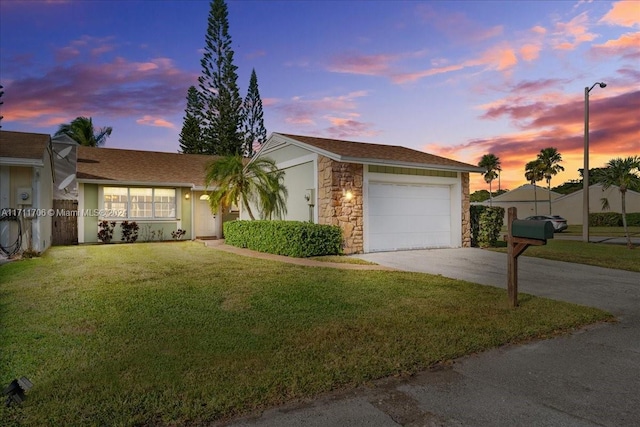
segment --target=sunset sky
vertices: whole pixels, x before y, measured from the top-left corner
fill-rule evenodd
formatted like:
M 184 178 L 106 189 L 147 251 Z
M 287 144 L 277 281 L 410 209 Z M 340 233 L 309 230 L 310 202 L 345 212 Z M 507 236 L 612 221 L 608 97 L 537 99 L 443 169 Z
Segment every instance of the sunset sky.
M 524 165 L 544 147 L 558 147 L 566 170 L 551 181 L 553 186 L 577 177 L 583 161 L 584 88 L 605 81 L 608 87 L 591 91 L 591 167 L 599 167 L 613 157 L 640 155 L 640 1 L 435 1 L 429 2 L 339 1 L 228 1 L 229 21 L 241 95 L 245 96 L 252 68 L 256 69 L 268 133 L 281 132 L 404 146 L 475 164 L 485 153 L 494 153 L 502 159 L 502 187 L 512 189 L 524 183 Z M 53 134 L 59 125 L 81 115 L 92 117 L 96 126 L 112 126 L 114 130 L 105 147 L 177 152 L 188 86 L 197 85 L 209 10 L 209 1 L 27 1 L 6 0 L 0 1 L 0 84 L 4 85 L 2 129 Z M 488 188 L 478 174 L 472 180 L 472 190 Z

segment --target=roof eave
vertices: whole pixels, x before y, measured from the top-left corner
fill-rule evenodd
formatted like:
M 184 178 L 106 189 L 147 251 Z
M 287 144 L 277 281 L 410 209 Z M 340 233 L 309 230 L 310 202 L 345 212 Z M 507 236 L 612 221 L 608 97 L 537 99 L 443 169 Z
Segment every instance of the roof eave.
M 39 159 L 20 158 L 12 157 L 0 157 L 0 164 L 10 166 L 28 166 L 43 167 L 44 163 L 43 160 Z
M 188 187 L 194 189 L 198 187 L 196 184 L 192 183 L 168 182 L 160 182 L 140 181 L 118 180 L 103 179 L 77 178 L 77 182 L 81 183 L 90 184 L 113 185 L 141 186 L 166 187 Z

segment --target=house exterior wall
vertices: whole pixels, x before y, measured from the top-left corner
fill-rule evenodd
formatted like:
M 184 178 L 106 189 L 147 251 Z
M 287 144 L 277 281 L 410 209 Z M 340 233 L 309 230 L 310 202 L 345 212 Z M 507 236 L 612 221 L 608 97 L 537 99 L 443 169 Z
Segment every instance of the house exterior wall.
M 295 160 L 308 155 L 312 153 L 308 150 L 292 145 L 286 145 L 288 146 L 278 147 L 266 153 L 261 157 L 269 158 L 273 160 L 278 164 Z
M 194 238 L 192 232 L 192 211 L 191 197 L 187 200 L 184 195 L 191 192 L 189 188 L 176 188 L 176 218 L 162 219 L 108 218 L 91 215 L 83 215 L 82 212 L 101 211 L 104 207 L 102 201 L 102 186 L 97 184 L 79 183 L 79 198 L 78 209 L 80 213 L 78 217 L 78 243 L 98 243 L 99 222 L 106 220 L 116 222 L 112 242 L 119 242 L 122 236 L 120 224 L 125 220 L 134 221 L 139 225 L 138 241 L 165 240 L 172 240 L 171 233 L 179 229 L 188 231 L 181 239 L 185 240 Z
M 311 221 L 316 222 L 315 206 L 318 202 L 314 202 L 310 212 L 309 204 L 305 198 L 306 191 L 309 189 L 314 189 L 316 184 L 314 179 L 315 169 L 314 161 L 310 161 L 305 163 L 282 169 L 285 173 L 285 179 L 284 184 L 288 191 L 286 220 L 299 221 Z
M 79 232 L 79 243 L 95 243 L 99 242 L 97 237 L 98 229 L 98 216 L 90 216 L 80 215 L 78 228 Z M 78 207 L 79 211 L 85 210 L 86 211 L 99 209 L 98 196 L 98 184 L 88 184 L 79 184 L 79 203 Z
M 318 223 L 338 226 L 343 230 L 344 246 L 344 254 L 362 253 L 364 249 L 363 230 L 363 165 L 357 164 L 337 162 L 323 156 L 318 156 Z M 351 191 L 351 198 L 347 197 L 346 191 Z

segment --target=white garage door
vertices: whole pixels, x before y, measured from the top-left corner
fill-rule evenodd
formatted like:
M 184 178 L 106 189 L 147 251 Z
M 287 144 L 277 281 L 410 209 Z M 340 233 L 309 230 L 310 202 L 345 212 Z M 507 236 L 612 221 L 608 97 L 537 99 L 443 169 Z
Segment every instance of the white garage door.
M 449 186 L 379 183 L 370 183 L 368 193 L 368 227 L 369 251 L 386 251 L 404 249 L 446 247 L 451 247 L 451 217 L 450 190 Z

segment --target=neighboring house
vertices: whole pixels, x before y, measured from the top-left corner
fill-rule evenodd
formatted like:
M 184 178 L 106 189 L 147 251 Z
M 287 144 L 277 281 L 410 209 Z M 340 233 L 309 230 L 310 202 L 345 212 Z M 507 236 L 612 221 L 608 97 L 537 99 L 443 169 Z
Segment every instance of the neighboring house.
M 222 237 L 222 222 L 238 216 L 226 214 L 224 219 L 220 212 L 212 215 L 205 189 L 206 167 L 214 160 L 214 156 L 88 147 L 80 146 L 78 150 L 77 169 L 78 195 L 78 212 L 98 212 L 98 215 L 78 215 L 78 243 L 97 242 L 98 224 L 101 220 L 116 221 L 119 225 L 123 220 L 136 221 L 140 228 L 138 237 L 140 241 L 150 240 L 171 239 L 171 232 L 181 229 L 186 231 L 184 239 Z M 120 241 L 120 227 L 116 226 L 113 241 Z
M 534 191 L 533 185 L 526 184 L 493 198 L 493 206 L 505 208 L 505 225 L 507 220 L 506 210 L 510 207 L 517 207 L 518 217 L 523 218 L 536 215 Z M 551 191 L 551 214 L 564 217 L 569 225 L 583 224 L 583 189 L 567 195 L 564 195 Z M 590 213 L 614 212 L 621 212 L 621 198 L 618 186 L 612 186 L 604 191 L 601 184 L 595 184 L 589 187 L 589 195 Z M 537 215 L 549 215 L 549 191 L 543 187 L 537 187 Z M 640 212 L 640 193 L 628 190 L 626 194 L 626 209 L 628 213 L 635 212 Z M 603 209 L 602 204 L 603 197 L 609 201 L 609 210 Z M 472 204 L 489 206 L 491 202 L 487 201 Z
M 52 218 L 48 213 L 52 206 L 52 195 L 54 182 L 52 142 L 50 136 L 46 134 L 0 131 L 0 208 L 6 214 L 10 212 L 19 214 L 17 219 L 9 219 L 7 214 L 0 223 L 0 245 L 4 248 L 9 248 L 21 238 L 21 249 L 40 253 L 46 250 L 52 243 Z M 20 228 L 23 233 L 17 233 Z
M 621 194 L 618 186 L 612 186 L 604 190 L 601 184 L 594 184 L 589 187 L 589 213 L 616 212 L 621 213 Z M 552 202 L 554 214 L 563 216 L 567 221 L 569 225 L 583 223 L 583 190 L 578 191 L 561 197 Z M 631 190 L 627 190 L 626 195 L 626 213 L 640 212 L 640 193 Z M 603 209 L 602 202 L 603 197 L 608 200 L 609 209 Z
M 493 197 L 492 206 L 497 207 L 501 207 L 505 209 L 504 223 L 506 224 L 507 216 L 506 210 L 510 207 L 517 207 L 518 218 L 525 218 L 529 216 L 540 215 L 549 215 L 549 194 L 551 194 L 552 205 L 551 210 L 553 215 L 557 214 L 554 210 L 553 205 L 553 201 L 563 196 L 553 191 L 549 192 L 546 187 L 536 186 L 535 187 L 531 184 L 525 184 L 515 189 L 506 192 L 498 196 Z M 490 201 L 487 200 L 482 202 L 472 204 L 490 206 Z
M 469 172 L 483 172 L 479 167 L 403 147 L 273 133 L 255 156 L 272 158 L 281 170 L 285 170 L 285 185 L 288 190 L 286 219 L 337 225 L 343 230 L 345 241 L 344 253 L 356 253 L 421 248 L 470 246 L 469 198 Z

